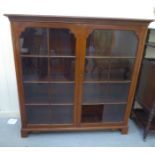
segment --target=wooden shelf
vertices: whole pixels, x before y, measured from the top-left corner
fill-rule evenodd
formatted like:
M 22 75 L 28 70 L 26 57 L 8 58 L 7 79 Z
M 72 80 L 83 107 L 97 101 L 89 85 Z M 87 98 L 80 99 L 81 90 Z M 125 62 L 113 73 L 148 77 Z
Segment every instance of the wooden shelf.
M 116 104 L 114 105 L 119 104 L 126 104 L 128 102 L 123 102 L 119 101 L 121 102 L 109 102 L 95 103 L 84 103 L 81 105 L 107 105 Z
M 66 106 L 64 105 L 68 106 L 69 105 L 74 106 L 74 104 L 72 103 L 27 103 L 24 105 L 29 106 L 63 106 L 61 105 Z M 85 105 L 114 105 L 121 104 L 125 105 L 127 102 L 104 102 L 100 103 L 83 103 L 82 106 Z
M 61 55 L 21 55 L 21 57 L 30 58 L 74 58 L 77 56 L 73 56 Z
M 84 83 L 130 83 L 132 81 L 128 80 L 120 80 L 116 81 L 118 80 L 112 81 L 92 81 L 86 80 L 88 81 L 84 81 Z
M 23 81 L 23 83 L 76 83 L 73 81 Z
M 39 58 L 37 57 L 42 58 L 75 58 L 76 56 L 61 55 L 23 55 L 22 53 L 21 57 L 27 57 L 32 58 L 30 57 L 35 58 Z M 85 56 L 85 58 L 93 59 L 91 58 L 98 59 L 134 59 L 137 57 L 131 57 L 125 56 L 127 57 L 123 56 Z
M 92 59 L 92 58 L 97 59 L 135 59 L 136 57 L 122 56 L 85 56 L 85 58 Z
M 70 105 L 73 106 L 75 104 L 71 103 L 50 103 L 52 104 L 48 103 L 27 103 L 24 105 L 29 106 L 66 106 Z

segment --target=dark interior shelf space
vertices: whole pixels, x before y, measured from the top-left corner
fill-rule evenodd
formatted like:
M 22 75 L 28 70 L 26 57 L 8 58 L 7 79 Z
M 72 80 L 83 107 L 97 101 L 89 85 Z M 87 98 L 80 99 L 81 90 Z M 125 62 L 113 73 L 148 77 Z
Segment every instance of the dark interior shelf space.
M 130 85 L 129 83 L 85 83 L 83 89 L 83 102 L 86 103 L 114 103 L 127 102 L 128 98 L 128 94 Z
M 85 81 L 130 81 L 132 76 L 132 72 L 134 64 L 134 59 L 117 59 L 119 58 L 113 59 L 95 59 L 97 58 L 91 59 L 87 59 L 86 57 L 85 62 Z
M 48 58 L 34 57 L 32 58 L 24 57 L 20 60 L 22 60 L 23 78 L 23 81 L 74 81 L 75 71 L 75 59 L 71 58 Z
M 42 105 L 40 106 L 26 106 L 26 109 L 28 117 L 28 123 L 37 124 L 72 124 L 73 122 L 73 106 L 66 106 L 62 105 L 60 106 L 46 105 Z
M 33 104 L 34 103 L 42 104 L 45 103 L 45 104 L 47 103 L 51 104 L 52 103 L 60 104 L 65 103 L 73 103 L 74 97 L 74 84 L 55 83 L 51 84 L 43 83 L 24 83 L 24 87 L 25 103 Z
M 126 105 L 117 105 L 113 104 L 113 105 L 106 104 L 104 105 L 82 105 L 82 115 L 81 122 L 84 123 L 94 123 L 99 122 L 97 123 L 102 122 L 119 122 L 123 121 L 123 117 Z

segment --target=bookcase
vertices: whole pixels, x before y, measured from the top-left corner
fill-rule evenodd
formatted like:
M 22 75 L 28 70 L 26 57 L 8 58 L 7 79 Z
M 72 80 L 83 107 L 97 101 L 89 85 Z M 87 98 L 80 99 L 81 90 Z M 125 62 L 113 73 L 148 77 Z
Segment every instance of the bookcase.
M 103 129 L 120 130 L 125 135 L 128 130 L 128 121 L 135 93 L 136 86 L 140 68 L 147 31 L 147 26 L 152 21 L 148 20 L 125 19 L 93 18 L 44 16 L 12 15 L 6 15 L 9 17 L 11 24 L 17 78 L 22 127 L 21 132 L 22 137 L 26 137 L 31 132 L 64 131 L 95 130 L 105 130 Z

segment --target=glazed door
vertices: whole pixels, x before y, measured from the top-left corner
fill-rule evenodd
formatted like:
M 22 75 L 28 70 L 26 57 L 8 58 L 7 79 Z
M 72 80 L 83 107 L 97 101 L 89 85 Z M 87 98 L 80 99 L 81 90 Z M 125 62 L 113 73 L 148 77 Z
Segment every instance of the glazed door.
M 131 82 L 132 82 L 132 76 L 138 43 L 138 40 L 134 31 L 126 29 L 122 30 L 97 27 L 93 28 L 82 25 L 75 25 L 71 24 L 63 27 L 63 26 L 59 24 L 54 26 L 49 26 L 45 27 L 37 26 L 30 27 L 25 28 L 20 35 L 20 48 L 19 52 L 21 65 L 22 75 L 23 95 L 25 106 L 25 111 L 27 118 L 27 124 L 53 125 L 72 126 L 76 127 L 83 124 L 104 123 L 118 123 L 123 122 L 125 112 L 128 105 L 128 100 Z
M 73 125 L 75 119 L 74 115 L 75 103 L 75 86 L 76 58 L 76 37 L 69 28 L 45 27 L 26 27 L 20 35 L 20 58 L 22 71 L 23 93 L 24 98 L 26 115 L 28 124 L 41 124 L 64 125 Z
M 123 122 L 124 116 L 125 111 L 128 103 L 128 98 L 134 65 L 138 43 L 136 35 L 134 31 L 128 30 L 93 28 L 87 36 L 85 47 L 84 55 L 84 59 L 82 60 L 83 70 L 82 88 L 81 91 L 83 92 L 81 96 L 80 115 L 80 123 L 84 124 L 101 123 L 118 123 Z

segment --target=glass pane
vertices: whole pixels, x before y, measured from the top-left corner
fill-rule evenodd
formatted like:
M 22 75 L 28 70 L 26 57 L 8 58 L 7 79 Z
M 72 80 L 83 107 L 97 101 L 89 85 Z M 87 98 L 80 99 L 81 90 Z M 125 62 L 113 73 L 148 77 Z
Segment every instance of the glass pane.
M 115 60 L 110 60 L 110 80 L 131 80 L 131 77 L 134 63 L 134 59 L 117 59 Z
M 69 105 L 69 106 L 64 105 L 66 106 L 51 106 L 52 111 L 51 114 L 51 123 L 54 124 L 63 124 L 65 123 L 68 124 L 66 123 L 71 124 L 73 121 L 73 106 Z
M 83 104 L 92 103 L 92 104 L 95 103 L 102 103 L 107 102 L 109 98 L 108 89 L 108 85 L 106 84 L 100 84 L 96 83 L 98 84 L 94 83 L 95 84 L 91 83 L 86 83 L 84 84 L 83 99 Z
M 53 55 L 68 55 L 70 56 L 75 55 L 75 39 L 73 34 L 72 34 L 70 30 L 66 29 L 50 29 L 49 33 L 49 37 L 50 41 L 49 42 L 50 54 Z
M 89 36 L 87 40 L 87 45 L 86 55 L 89 56 L 132 56 L 134 57 L 136 53 L 137 45 L 138 41 L 134 32 L 130 31 L 120 30 L 94 30 Z
M 71 124 L 73 121 L 73 106 L 57 106 L 53 105 L 55 106 L 27 106 L 26 109 L 28 117 L 28 123 L 37 124 Z
M 51 108 L 50 110 L 49 106 L 26 106 L 26 110 L 28 119 L 28 123 L 37 124 L 48 124 L 50 123 L 51 115 Z
M 126 105 L 121 104 L 117 105 L 113 104 L 106 104 L 104 105 L 83 105 L 82 108 L 82 113 L 81 122 L 84 123 L 88 123 L 105 122 L 119 122 L 123 121 L 124 113 Z
M 24 32 L 21 33 L 20 40 L 20 52 L 23 56 L 23 54 L 30 55 L 46 55 L 48 54 L 47 41 L 47 29 L 43 28 L 26 28 Z
M 109 88 L 108 91 L 109 97 L 108 101 L 113 103 L 114 102 L 119 102 L 117 103 L 121 102 L 125 102 L 126 104 L 128 97 L 129 90 L 130 84 L 131 83 L 110 83 L 108 84 L 107 84 Z
M 50 96 L 49 95 L 50 99 L 50 103 L 55 104 L 63 103 L 63 104 L 67 103 L 65 104 L 73 104 L 74 96 L 74 84 L 72 84 L 66 83 L 68 84 L 62 83 L 53 83 L 48 85 L 50 86 L 49 92 Z
M 124 114 L 126 106 L 125 104 L 119 104 L 117 105 L 105 105 L 104 108 L 103 122 L 118 122 L 123 121 Z
M 131 77 L 134 63 L 134 59 L 115 59 L 95 58 L 86 58 L 85 61 L 85 81 L 107 81 L 112 80 L 116 81 L 121 80 L 131 80 Z
M 25 102 L 28 104 L 36 103 L 38 104 L 41 103 L 39 104 L 47 103 L 45 104 L 49 103 L 48 91 L 49 87 L 48 84 L 36 83 L 26 83 L 22 86 L 24 86 L 24 90 Z
M 127 102 L 128 93 L 129 89 L 129 83 L 105 83 L 107 84 L 99 83 L 86 83 L 85 82 L 84 87 L 83 104 L 87 104 L 102 103 L 116 103 Z
M 48 59 L 46 58 L 22 58 L 21 61 L 22 59 L 22 63 L 23 79 L 24 81 L 35 80 L 43 81 L 48 79 Z
M 57 81 L 62 81 L 60 80 L 69 81 L 74 81 L 75 67 L 75 59 L 73 58 L 51 58 L 50 61 L 50 80 Z
M 28 104 L 62 104 L 73 104 L 74 96 L 74 84 L 55 83 L 45 83 L 47 84 L 39 83 L 24 83 L 24 88 L 25 102 Z
M 95 80 L 93 81 L 98 80 L 96 81 L 100 80 L 102 81 L 103 80 L 109 80 L 109 74 L 110 60 L 104 59 L 96 59 L 94 58 L 92 59 L 88 58 L 90 59 L 85 59 L 85 79 L 86 81 L 89 80 L 87 81 L 91 80 L 89 81 Z

